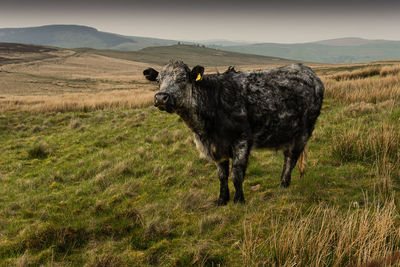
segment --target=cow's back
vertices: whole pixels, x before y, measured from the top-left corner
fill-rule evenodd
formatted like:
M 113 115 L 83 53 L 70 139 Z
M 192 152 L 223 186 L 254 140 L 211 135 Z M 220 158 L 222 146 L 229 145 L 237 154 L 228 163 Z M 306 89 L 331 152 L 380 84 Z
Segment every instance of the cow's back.
M 263 71 L 259 71 L 247 73 L 246 83 L 243 89 L 246 101 L 248 119 L 252 132 L 254 145 L 257 147 L 263 147 L 278 148 L 291 142 L 296 136 L 300 136 L 306 133 L 311 135 L 317 118 L 320 113 L 324 91 L 324 87 L 321 81 L 310 68 L 299 64 L 294 64 L 289 66 Z

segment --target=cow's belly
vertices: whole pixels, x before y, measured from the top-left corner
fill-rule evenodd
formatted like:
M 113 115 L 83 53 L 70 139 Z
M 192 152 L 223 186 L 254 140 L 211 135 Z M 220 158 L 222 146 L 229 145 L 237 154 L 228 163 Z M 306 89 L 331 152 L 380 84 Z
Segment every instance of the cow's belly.
M 283 113 L 278 113 L 274 116 L 262 116 L 256 120 L 252 122 L 253 144 L 254 148 L 271 148 L 278 149 L 285 146 L 290 144 L 299 136 L 303 134 L 305 130 L 301 121 L 301 116 L 300 116 L 294 112 L 281 112 Z
M 200 158 L 204 158 L 210 160 L 210 161 L 221 162 L 228 160 L 231 157 L 231 153 L 229 147 L 224 145 L 223 142 L 214 142 L 211 140 L 203 140 L 196 134 L 194 134 L 194 139 L 196 147 L 198 150 L 200 154 Z

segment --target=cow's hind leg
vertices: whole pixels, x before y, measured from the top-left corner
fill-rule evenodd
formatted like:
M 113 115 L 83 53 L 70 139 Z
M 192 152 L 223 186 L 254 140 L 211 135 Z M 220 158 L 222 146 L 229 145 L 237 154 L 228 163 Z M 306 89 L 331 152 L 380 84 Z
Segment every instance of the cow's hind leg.
M 283 169 L 281 177 L 281 186 L 286 187 L 290 186 L 291 178 L 291 174 L 298 160 L 306 145 L 307 141 L 299 140 L 298 141 L 294 143 L 294 144 L 283 151 L 284 158 L 284 162 Z
M 222 205 L 226 205 L 229 200 L 230 197 L 229 192 L 228 182 L 229 170 L 229 160 L 227 160 L 222 162 L 216 163 L 218 172 L 218 176 L 220 183 L 220 193 L 218 201 L 218 205 L 220 206 Z
M 235 145 L 233 149 L 232 168 L 232 176 L 235 189 L 235 193 L 234 200 L 235 203 L 239 202 L 243 203 L 245 202 L 242 184 L 244 180 L 250 151 L 251 146 L 247 140 L 244 140 L 239 142 Z

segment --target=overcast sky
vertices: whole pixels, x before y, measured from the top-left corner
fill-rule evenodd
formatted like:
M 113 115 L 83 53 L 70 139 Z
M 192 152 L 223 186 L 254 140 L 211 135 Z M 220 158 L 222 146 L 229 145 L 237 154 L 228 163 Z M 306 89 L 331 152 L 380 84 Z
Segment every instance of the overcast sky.
M 102 0 L 94 1 L 72 0 L 63 1 L 51 0 L 0 0 L 0 28 L 37 26 L 51 24 L 74 24 L 91 26 L 103 31 L 112 32 L 124 35 L 154 37 L 179 40 L 193 40 L 222 39 L 267 42 L 281 42 L 285 43 L 304 42 L 343 37 L 359 37 L 371 39 L 379 39 L 400 40 L 400 0 L 337 0 L 333 1 L 313 0 L 283 0 L 273 1 L 235 0 L 228 1 L 208 0 L 167 0 L 163 1 L 149 0 Z

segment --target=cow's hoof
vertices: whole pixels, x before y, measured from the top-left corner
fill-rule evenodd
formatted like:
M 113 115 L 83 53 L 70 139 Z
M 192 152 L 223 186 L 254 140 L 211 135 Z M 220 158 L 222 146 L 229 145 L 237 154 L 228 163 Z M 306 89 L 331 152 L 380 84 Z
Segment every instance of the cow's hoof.
M 230 199 L 220 199 L 222 198 L 218 199 L 217 204 L 219 206 L 223 206 L 227 205 L 227 204 L 229 200 Z
M 280 186 L 280 187 L 284 187 L 285 188 L 289 187 L 290 183 L 291 182 L 285 181 L 281 181 Z
M 234 199 L 234 203 L 239 203 L 244 204 L 245 202 L 244 196 L 242 195 L 235 195 Z

